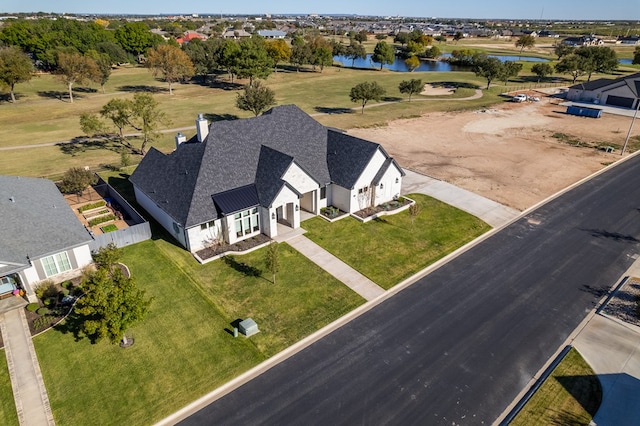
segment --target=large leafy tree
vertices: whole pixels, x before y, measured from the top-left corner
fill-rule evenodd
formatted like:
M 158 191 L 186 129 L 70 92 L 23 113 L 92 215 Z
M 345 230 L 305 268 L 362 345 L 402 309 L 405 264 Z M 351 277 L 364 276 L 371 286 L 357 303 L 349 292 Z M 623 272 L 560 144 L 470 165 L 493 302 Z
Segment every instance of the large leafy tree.
M 537 63 L 532 66 L 531 71 L 538 76 L 538 82 L 539 82 L 543 79 L 553 74 L 553 68 L 550 64 L 546 63 Z
M 502 71 L 500 75 L 501 80 L 507 85 L 509 79 L 513 77 L 517 77 L 520 71 L 523 69 L 523 64 L 512 61 L 505 61 L 502 65 Z
M 575 47 L 562 43 L 558 43 L 554 48 L 554 53 L 558 56 L 558 60 L 575 52 Z
M 125 276 L 122 271 L 116 264 L 120 256 L 116 253 L 104 254 L 105 251 L 119 251 L 115 246 L 100 249 L 96 258 L 104 260 L 98 263 L 97 270 L 86 275 L 81 284 L 84 295 L 78 299 L 75 309 L 82 322 L 81 330 L 95 343 L 107 337 L 113 344 L 121 342 L 124 347 L 130 343 L 125 335 L 127 329 L 147 315 L 152 299 L 147 297 L 144 290 L 138 289 L 133 278 Z
M 360 58 L 362 59 L 366 59 L 367 55 L 365 47 L 360 44 L 352 43 L 346 47 L 345 56 L 353 61 L 352 62 L 351 67 L 354 67 L 355 60 Z
M 0 84 L 9 87 L 11 102 L 15 102 L 15 85 L 21 83 L 29 81 L 33 75 L 33 66 L 30 58 L 17 47 L 12 46 L 0 48 Z
M 360 83 L 353 87 L 350 91 L 350 98 L 352 102 L 361 102 L 362 107 L 361 112 L 363 115 L 366 104 L 371 100 L 379 101 L 385 94 L 386 92 L 384 88 L 380 86 L 377 82 L 373 81 L 374 82 L 365 81 L 367 82 Z
M 147 56 L 146 66 L 152 70 L 154 76 L 161 74 L 165 80 L 169 85 L 169 93 L 173 95 L 172 88 L 173 83 L 174 83 L 190 77 L 194 75 L 195 71 L 192 63 L 188 55 L 179 48 L 174 46 L 166 45 L 161 45 L 156 48 L 149 49 Z
M 426 49 L 424 53 L 427 58 L 429 58 L 434 59 L 439 57 L 442 53 L 440 49 L 436 46 L 430 46 L 432 47 Z
M 404 62 L 410 72 L 412 72 L 417 68 L 420 66 L 420 62 L 419 58 L 415 55 L 412 55 L 405 59 Z
M 632 64 L 640 64 L 640 46 L 637 46 L 634 51 L 634 55 L 633 57 Z
M 143 53 L 148 49 L 154 46 L 155 41 L 153 38 L 148 26 L 143 22 L 127 22 L 116 30 L 114 35 L 116 40 L 124 50 L 133 54 L 138 55 Z
M 368 35 L 366 30 L 362 30 L 359 32 L 353 37 L 355 41 L 359 42 L 361 44 L 368 39 Z
M 68 87 L 69 98 L 71 103 L 73 103 L 73 97 L 72 86 L 75 84 L 84 84 L 90 81 L 99 82 L 101 78 L 100 72 L 96 61 L 89 57 L 74 53 L 69 54 L 62 52 L 58 54 L 57 69 L 58 78 Z
M 249 85 L 252 85 L 256 79 L 265 79 L 272 73 L 272 61 L 269 57 L 263 39 L 259 37 L 253 37 L 249 39 L 240 40 L 239 47 L 239 51 L 235 58 L 234 65 L 235 74 L 240 78 L 249 78 Z
M 409 80 L 404 80 L 400 82 L 398 88 L 401 93 L 409 95 L 409 103 L 411 100 L 411 98 L 414 93 L 420 93 L 422 90 L 424 85 L 421 79 L 413 79 Z
M 95 182 L 96 178 L 94 173 L 84 168 L 74 167 L 65 172 L 58 186 L 61 192 L 67 194 L 82 194 L 87 187 Z
M 411 36 L 409 32 L 403 31 L 395 35 L 394 39 L 394 43 L 400 43 L 403 48 L 405 44 L 406 44 L 411 40 Z
M 111 75 L 112 67 L 112 63 L 111 59 L 109 55 L 105 53 L 100 53 L 95 50 L 89 50 L 86 55 L 90 57 L 95 60 L 98 68 L 99 74 L 98 82 L 101 86 L 102 92 L 105 93 L 105 85 L 108 81 Z
M 255 116 L 257 116 L 266 110 L 271 106 L 275 104 L 275 93 L 269 88 L 262 85 L 260 81 L 255 81 L 253 85 L 245 85 L 242 93 L 237 93 L 236 106 L 241 110 L 253 112 Z
M 585 70 L 588 76 L 587 80 L 590 81 L 591 75 L 593 72 L 604 73 L 610 73 L 618 68 L 618 59 L 614 50 L 605 46 L 582 46 L 575 51 L 576 55 L 582 57 L 584 61 L 583 63 L 588 65 Z
M 167 119 L 166 114 L 159 109 L 159 104 L 150 93 L 139 92 L 134 95 L 131 105 L 131 123 L 134 128 L 142 133 L 143 140 L 139 151 L 141 155 L 145 155 L 147 144 L 152 142 L 157 139 L 158 135 L 157 131 L 158 127 L 161 122 L 167 123 Z
M 501 77 L 504 71 L 504 65 L 498 58 L 482 56 L 481 58 L 477 60 L 473 66 L 474 73 L 478 76 L 484 77 L 487 81 L 487 89 L 489 89 L 492 81 L 497 78 Z
M 312 54 L 309 44 L 305 42 L 303 38 L 299 36 L 295 36 L 292 40 L 292 51 L 290 59 L 291 63 L 296 66 L 296 71 L 299 71 L 300 67 L 311 62 Z
M 524 48 L 530 49 L 529 48 L 535 47 L 535 37 L 532 37 L 534 36 L 528 34 L 524 34 L 517 39 L 515 43 L 515 47 L 520 47 L 520 52 L 521 54 Z
M 381 71 L 385 64 L 392 64 L 395 60 L 395 54 L 394 50 L 392 46 L 383 41 L 379 41 L 376 45 L 372 57 L 373 62 L 380 63 L 380 67 Z
M 102 107 L 100 114 L 104 119 L 109 119 L 118 131 L 118 136 L 121 143 L 128 148 L 143 155 L 146 153 L 146 146 L 157 138 L 157 130 L 161 122 L 167 123 L 167 115 L 159 109 L 159 104 L 150 93 L 139 92 L 134 95 L 133 99 L 126 99 L 116 98 L 112 99 Z M 97 120 L 97 116 L 86 114 L 81 117 L 81 128 L 89 135 L 94 134 L 102 130 L 105 126 Z M 124 128 L 131 127 L 142 134 L 143 140 L 139 149 L 134 149 L 127 140 L 124 134 Z
M 586 63 L 584 58 L 575 54 L 570 54 L 566 56 L 563 56 L 561 60 L 555 65 L 556 72 L 563 74 L 568 74 L 572 76 L 572 84 L 575 84 L 577 78 L 583 75 L 587 72 L 586 70 L 590 69 L 591 65 Z
M 291 49 L 285 41 L 281 39 L 274 40 L 270 40 L 265 42 L 266 46 L 267 54 L 273 63 L 274 72 L 277 72 L 277 67 L 280 62 L 286 62 L 290 60 L 291 54 Z

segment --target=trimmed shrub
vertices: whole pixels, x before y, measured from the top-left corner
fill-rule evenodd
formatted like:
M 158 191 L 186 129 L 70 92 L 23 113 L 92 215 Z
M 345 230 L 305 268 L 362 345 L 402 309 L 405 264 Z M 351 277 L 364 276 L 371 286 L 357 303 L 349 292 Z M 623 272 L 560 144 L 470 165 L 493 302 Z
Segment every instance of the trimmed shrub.
M 69 289 L 66 288 L 62 290 L 62 295 L 65 296 L 69 295 L 70 292 Z
M 46 315 L 35 319 L 33 323 L 34 329 L 38 330 L 42 329 L 49 325 L 49 319 Z
M 101 207 L 106 206 L 106 201 L 102 200 L 97 202 L 84 205 L 79 207 L 78 210 L 81 213 L 85 211 L 90 210 Z
M 40 307 L 38 303 L 29 303 L 26 307 L 27 311 L 32 312 L 34 312 Z
M 58 290 L 56 289 L 55 284 L 52 280 L 46 280 L 41 282 L 35 290 L 35 295 L 41 300 L 58 295 Z
M 70 289 L 73 285 L 74 284 L 70 281 L 66 281 L 61 284 L 61 286 L 65 289 Z
M 42 307 L 38 309 L 37 308 L 36 313 L 42 316 L 47 314 L 48 312 L 49 314 L 49 309 L 45 307 Z

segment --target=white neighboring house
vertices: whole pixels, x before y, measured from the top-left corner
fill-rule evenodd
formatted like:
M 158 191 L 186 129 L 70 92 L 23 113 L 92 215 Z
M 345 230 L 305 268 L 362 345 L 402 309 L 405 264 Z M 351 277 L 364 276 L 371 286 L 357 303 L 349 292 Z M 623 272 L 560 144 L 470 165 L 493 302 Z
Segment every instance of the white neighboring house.
M 0 228 L 0 297 L 12 291 L 12 286 L 22 286 L 31 302 L 36 300 L 34 290 L 41 281 L 49 279 L 59 282 L 78 275 L 84 267 L 93 262 L 88 244 L 93 239 L 76 217 L 53 182 L 43 179 L 0 175 L 0 216 L 4 225 Z
M 197 135 L 188 141 L 180 133 L 176 138 L 176 150 L 166 155 L 152 147 L 130 178 L 139 204 L 144 208 L 189 251 L 194 252 L 217 240 L 232 244 L 259 234 L 276 237 L 279 223 L 294 228 L 299 228 L 301 210 L 317 216 L 324 207 L 333 206 L 350 213 L 397 198 L 400 193 L 403 171 L 379 144 L 360 139 L 322 125 L 294 105 L 277 106 L 255 118 L 215 122 L 210 125 L 201 115 L 196 122 Z

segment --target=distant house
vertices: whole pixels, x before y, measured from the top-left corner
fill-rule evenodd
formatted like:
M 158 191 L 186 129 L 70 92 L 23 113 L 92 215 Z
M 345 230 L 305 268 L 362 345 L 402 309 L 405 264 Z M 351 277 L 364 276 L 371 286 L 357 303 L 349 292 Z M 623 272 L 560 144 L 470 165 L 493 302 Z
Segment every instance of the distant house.
M 228 29 L 222 34 L 222 38 L 227 39 L 235 39 L 250 38 L 251 34 L 245 30 L 243 29 L 238 29 L 236 30 L 232 29 Z
M 550 30 L 541 30 L 538 34 L 539 37 L 550 38 L 559 38 L 559 34 L 556 33 Z
M 131 176 L 137 202 L 188 250 L 195 252 L 216 241 L 232 244 L 259 234 L 275 237 L 278 233 L 278 225 L 296 229 L 300 226 L 301 214 L 318 215 L 324 207 L 333 206 L 345 212 L 353 212 L 389 201 L 399 196 L 403 171 L 379 144 L 360 139 L 322 125 L 294 105 L 286 105 L 272 108 L 261 116 L 247 119 L 215 122 L 210 125 L 200 116 L 196 122 L 197 136 L 188 141 L 180 133 L 176 139 L 176 150 L 168 155 L 152 148 Z
M 636 35 L 633 36 L 621 37 L 618 38 L 617 42 L 621 44 L 630 45 L 640 45 L 640 36 Z
M 183 36 L 176 39 L 176 42 L 181 45 L 188 43 L 194 39 L 207 40 L 208 37 L 204 34 L 199 33 L 194 31 L 186 31 Z
M 42 280 L 51 279 L 59 282 L 79 274 L 82 268 L 90 264 L 92 260 L 89 243 L 93 240 L 87 230 L 82 226 L 53 182 L 43 179 L 9 176 L 0 175 L 0 216 L 4 225 L 0 228 L 0 295 L 11 291 L 12 286 L 21 287 L 26 293 L 29 299 L 35 301 L 34 290 Z
M 589 82 L 577 84 L 570 87 L 567 93 L 567 100 L 581 102 L 596 103 L 627 108 L 637 108 L 640 96 L 640 73 L 636 73 L 631 75 L 614 79 L 600 79 Z
M 563 39 L 561 43 L 570 46 L 574 47 L 589 46 L 599 46 L 604 45 L 604 41 L 594 36 L 590 35 L 591 36 L 569 37 Z
M 286 37 L 287 33 L 283 32 L 284 31 L 272 30 L 258 30 L 257 34 L 266 39 L 283 39 Z

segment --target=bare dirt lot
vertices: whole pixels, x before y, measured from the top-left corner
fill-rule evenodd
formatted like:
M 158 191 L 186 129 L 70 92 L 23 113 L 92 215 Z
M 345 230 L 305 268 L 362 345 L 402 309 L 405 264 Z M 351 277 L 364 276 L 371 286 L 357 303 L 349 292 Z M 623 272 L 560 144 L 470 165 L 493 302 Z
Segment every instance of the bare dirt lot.
M 565 114 L 566 107 L 559 106 L 560 100 L 537 93 L 541 102 L 521 103 L 506 102 L 488 110 L 430 113 L 416 119 L 397 120 L 384 127 L 349 130 L 350 134 L 380 143 L 403 167 L 456 185 L 516 209 L 523 210 L 588 175 L 619 159 L 619 151 L 610 154 L 584 144 L 613 143 L 622 146 L 631 122 L 629 117 L 607 114 L 598 119 L 578 117 Z M 632 135 L 639 134 L 637 125 Z

